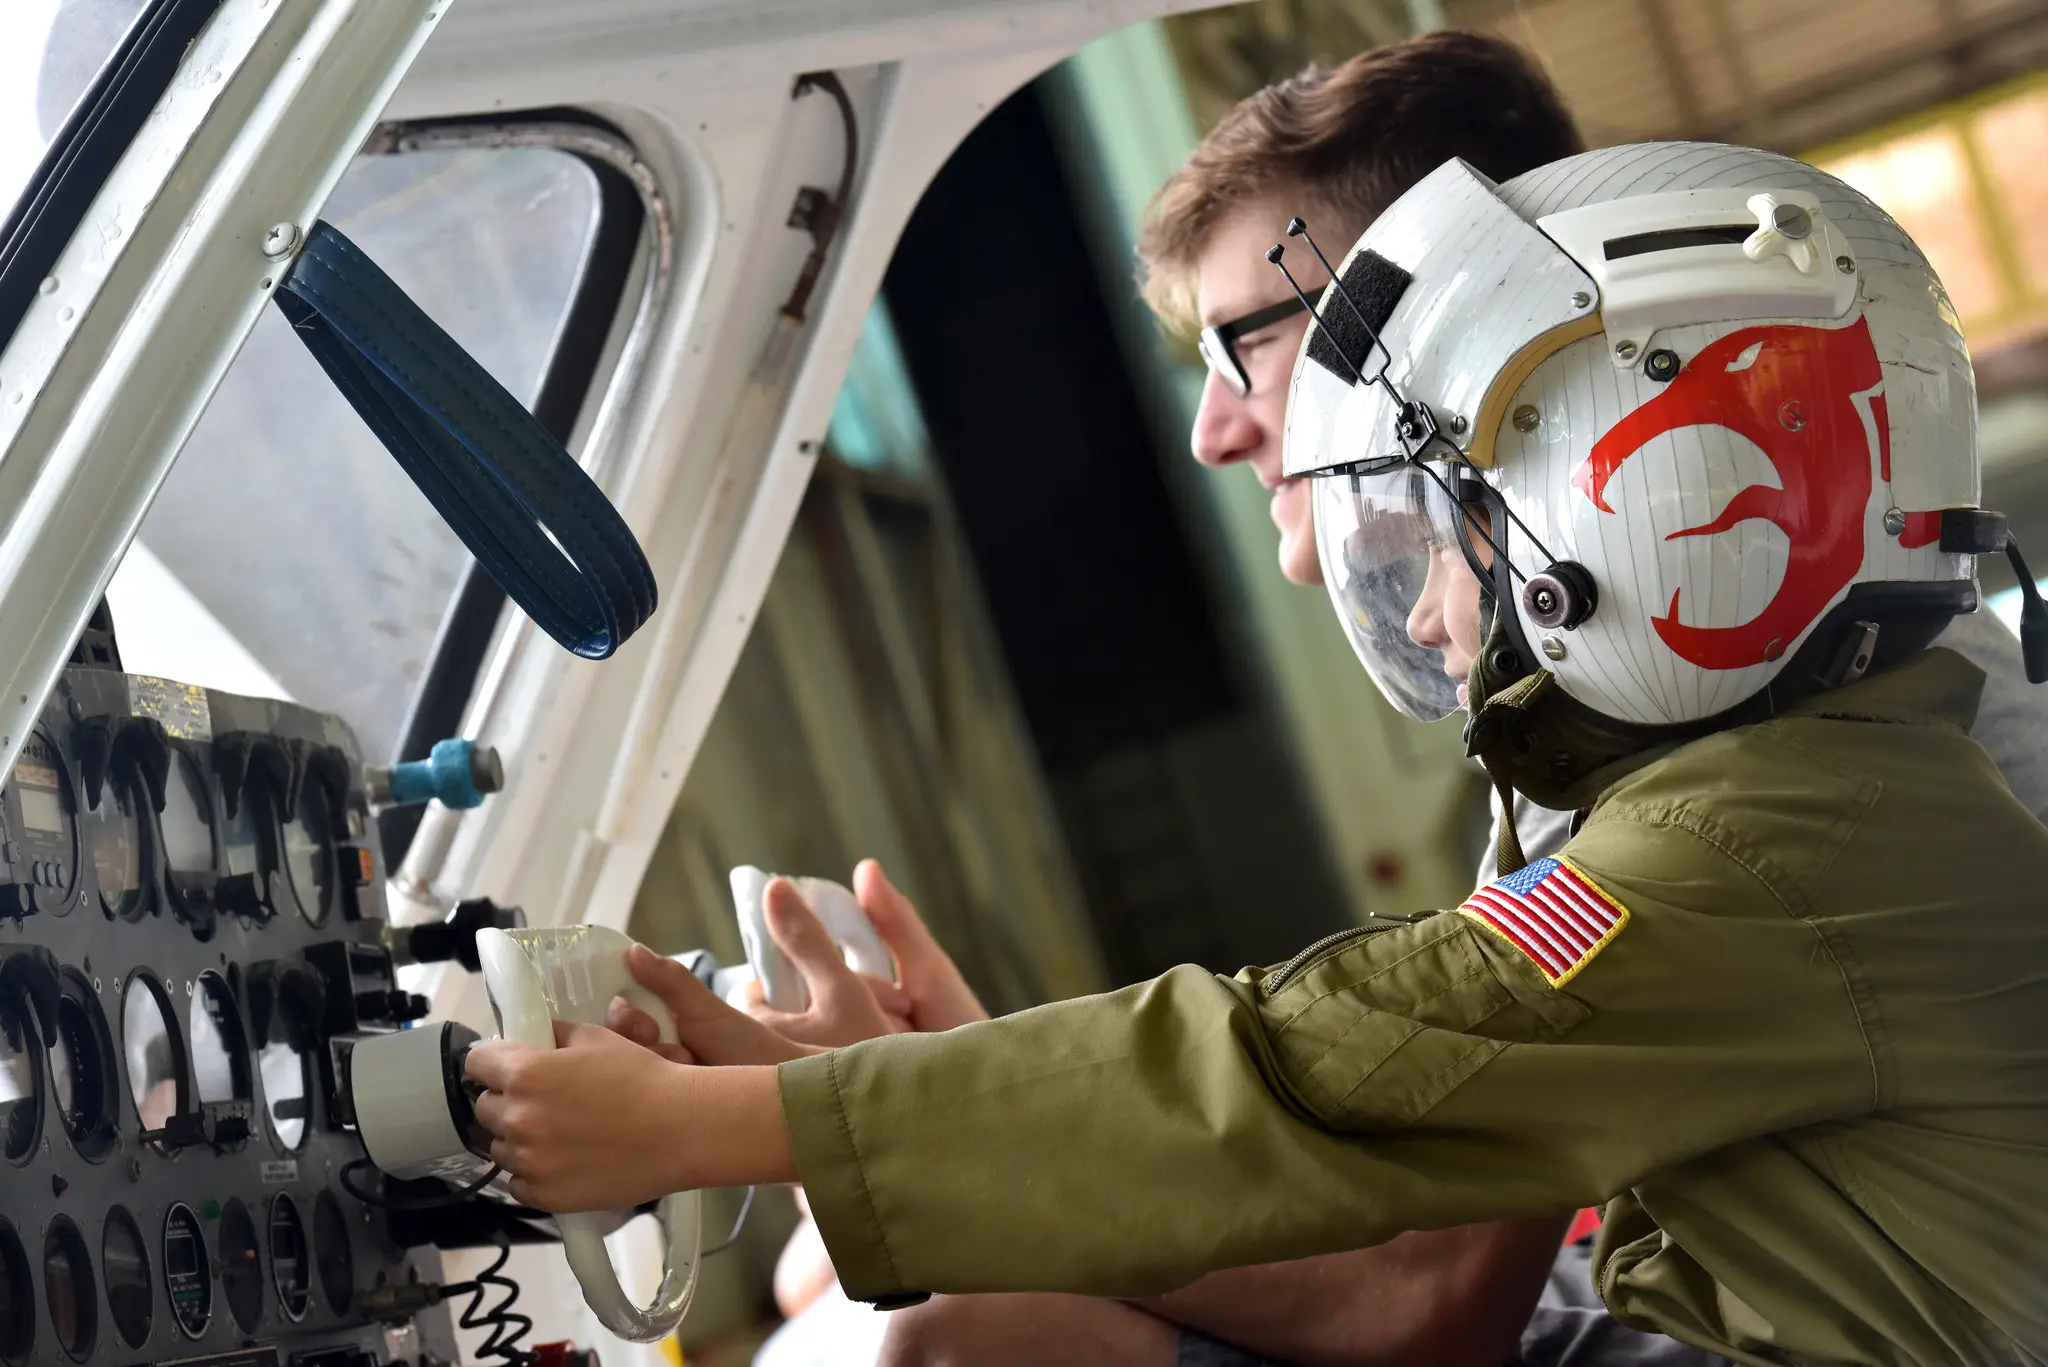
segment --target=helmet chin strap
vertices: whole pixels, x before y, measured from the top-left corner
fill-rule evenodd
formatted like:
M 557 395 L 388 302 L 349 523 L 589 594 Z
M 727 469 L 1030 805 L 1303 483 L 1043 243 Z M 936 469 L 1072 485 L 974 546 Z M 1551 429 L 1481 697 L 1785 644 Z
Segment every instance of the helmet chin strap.
M 1591 804 L 1603 790 L 1628 773 L 1700 733 L 1696 728 L 1643 728 L 1602 715 L 1567 695 L 1549 670 L 1528 668 L 1509 628 L 1507 614 L 1496 607 L 1482 648 L 1466 680 L 1469 714 L 1465 735 L 1468 755 L 1479 760 L 1499 794 L 1502 814 L 1496 876 L 1507 876 L 1527 863 L 1513 821 L 1513 795 L 1517 791 L 1543 808 L 1573 812 Z
M 1497 664 L 1520 661 L 1490 585 L 1481 595 L 1483 646 L 1468 672 L 1467 687 L 1469 718 L 1465 736 L 1469 755 L 1480 760 L 1498 795 L 1500 815 L 1499 836 L 1496 847 L 1496 877 L 1505 877 L 1527 866 L 1515 824 L 1512 768 L 1506 761 L 1502 743 L 1510 734 L 1494 701 L 1523 680 L 1504 676 L 1495 669 Z
M 1502 798 L 1503 816 L 1499 858 L 1500 877 L 1524 865 L 1512 818 L 1512 792 L 1519 792 L 1539 806 L 1559 811 L 1581 810 L 1626 774 L 1701 735 L 1757 721 L 1807 698 L 1892 666 L 1926 648 L 1956 612 L 1969 610 L 1975 591 L 1964 585 L 1861 585 L 1829 613 L 1774 683 L 1724 714 L 1670 726 L 1631 724 L 1598 712 L 1569 695 L 1551 671 L 1528 667 L 1506 614 L 1496 606 L 1482 648 L 1467 677 L 1466 753 L 1481 762 Z M 1849 672 L 1840 668 L 1852 645 L 1860 650 Z

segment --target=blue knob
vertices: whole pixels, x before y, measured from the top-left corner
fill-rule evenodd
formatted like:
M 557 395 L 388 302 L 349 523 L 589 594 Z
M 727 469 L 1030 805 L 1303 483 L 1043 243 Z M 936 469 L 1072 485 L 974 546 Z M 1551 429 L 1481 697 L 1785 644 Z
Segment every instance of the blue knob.
M 401 806 L 437 799 L 451 809 L 477 808 L 486 794 L 498 791 L 503 786 L 503 768 L 495 749 L 479 748 L 473 740 L 445 739 L 435 744 L 426 760 L 400 762 L 391 768 L 389 781 L 390 801 Z

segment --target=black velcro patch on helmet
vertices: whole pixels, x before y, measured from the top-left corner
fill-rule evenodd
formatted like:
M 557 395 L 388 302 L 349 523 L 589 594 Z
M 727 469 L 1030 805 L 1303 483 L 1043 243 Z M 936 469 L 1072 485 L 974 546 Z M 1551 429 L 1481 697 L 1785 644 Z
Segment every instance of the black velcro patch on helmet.
M 1376 354 L 1371 335 L 1382 332 L 1412 278 L 1407 271 L 1369 249 L 1357 254 L 1341 274 L 1341 290 L 1351 301 L 1348 305 L 1337 289 L 1325 290 L 1318 311 L 1323 322 L 1312 330 L 1307 356 L 1346 382 L 1355 383 L 1360 372 L 1370 379 L 1378 374 L 1377 366 L 1387 359 L 1383 352 Z

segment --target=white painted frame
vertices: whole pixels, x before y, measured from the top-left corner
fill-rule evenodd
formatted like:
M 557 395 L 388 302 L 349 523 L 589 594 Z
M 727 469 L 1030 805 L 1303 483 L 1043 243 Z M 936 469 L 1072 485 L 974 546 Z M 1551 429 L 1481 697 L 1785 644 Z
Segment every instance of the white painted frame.
M 273 224 L 310 225 L 441 14 L 439 0 L 226 0 L 189 49 L 164 97 L 115 167 L 0 358 L 0 773 L 10 768 L 38 711 L 181 447 L 290 262 L 266 257 L 262 243 Z

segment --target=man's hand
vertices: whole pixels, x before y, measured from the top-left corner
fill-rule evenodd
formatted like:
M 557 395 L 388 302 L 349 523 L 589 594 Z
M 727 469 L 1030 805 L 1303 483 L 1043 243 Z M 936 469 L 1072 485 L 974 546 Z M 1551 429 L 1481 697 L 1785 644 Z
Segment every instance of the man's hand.
M 893 886 L 878 862 L 869 858 L 857 866 L 854 877 L 854 896 L 897 963 L 898 980 L 895 985 L 906 1004 L 909 1027 L 919 1031 L 945 1031 L 961 1024 L 989 1019 L 988 1015 L 954 963 L 926 928 L 914 906 Z
M 477 1121 L 493 1136 L 490 1158 L 512 1176 L 511 1192 L 520 1202 L 552 1212 L 623 1209 L 679 1190 L 792 1181 L 796 1175 L 773 1069 L 753 1067 L 699 1068 L 678 1064 L 603 1027 L 556 1022 L 557 1049 L 548 1052 L 501 1039 L 474 1045 L 466 1060 L 467 1075 L 488 1089 L 476 1102 Z
M 758 980 L 746 985 L 747 1013 L 787 1039 L 818 1047 L 836 1047 L 889 1033 L 944 1030 L 988 1016 L 948 955 L 929 932 L 912 904 L 891 884 L 878 862 L 866 859 L 854 871 L 854 897 L 897 964 L 897 981 L 889 982 L 853 971 L 827 930 L 788 878 L 771 879 L 763 895 L 768 934 L 789 958 L 805 982 L 811 1004 L 801 1013 L 782 1012 L 766 1004 Z
M 628 952 L 628 966 L 637 981 L 662 1000 L 674 1019 L 680 1044 L 660 1044 L 655 1020 L 620 997 L 609 1004 L 606 1024 L 615 1032 L 677 1064 L 699 1063 L 719 1066 L 780 1063 L 816 1051 L 784 1037 L 722 1001 L 687 968 L 636 943 Z
M 911 1003 L 895 983 L 855 972 L 845 961 L 841 950 L 790 879 L 780 876 L 769 881 L 763 893 L 766 928 L 771 938 L 795 966 L 807 990 L 810 1002 L 804 1012 L 785 1012 L 767 1005 L 759 979 L 744 984 L 746 1010 L 754 1019 L 786 1038 L 813 1046 L 836 1047 L 911 1029 Z

